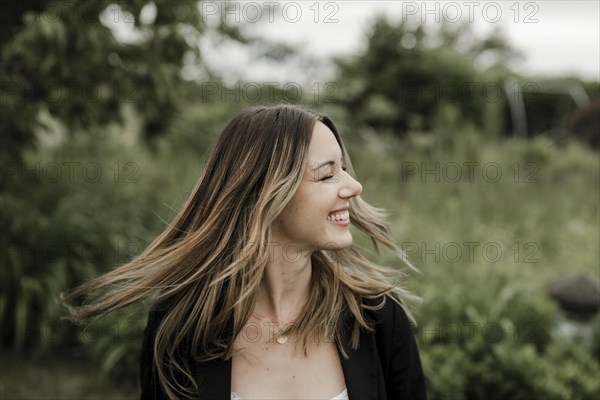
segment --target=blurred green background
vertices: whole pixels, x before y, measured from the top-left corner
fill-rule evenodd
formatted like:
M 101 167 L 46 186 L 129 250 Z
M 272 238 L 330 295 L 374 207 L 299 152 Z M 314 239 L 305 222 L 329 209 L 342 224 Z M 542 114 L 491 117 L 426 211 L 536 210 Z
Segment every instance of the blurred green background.
M 585 322 L 565 313 L 548 295 L 549 284 L 567 275 L 586 274 L 595 283 L 600 278 L 599 177 L 600 83 L 571 76 L 548 78 L 523 75 L 506 66 L 517 54 L 499 30 L 484 37 L 474 36 L 466 24 L 441 24 L 438 32 L 377 17 L 366 32 L 367 46 L 356 54 L 330 59 L 335 66 L 333 78 L 325 82 L 229 82 L 207 63 L 196 42 L 209 36 L 219 43 L 254 49 L 256 58 L 275 65 L 312 63 L 296 48 L 249 34 L 229 20 L 207 25 L 195 1 L 85 1 L 75 2 L 4 2 L 1 30 L 1 98 L 0 243 L 1 398 L 138 398 L 138 353 L 147 311 L 140 304 L 79 327 L 61 320 L 66 312 L 57 299 L 62 292 L 137 255 L 166 225 L 189 194 L 215 140 L 229 118 L 250 104 L 299 103 L 330 113 L 343 133 L 367 202 L 388 209 L 393 235 L 422 274 L 411 274 L 406 285 L 424 300 L 413 308 L 420 324 L 415 328 L 431 399 L 591 399 L 600 396 L 600 322 L 597 312 Z M 132 25 L 135 36 L 130 40 L 118 39 L 110 19 Z M 372 255 L 378 261 L 394 267 L 403 267 L 386 252 Z M 368 249 L 368 241 L 357 232 L 356 242 Z M 483 57 L 495 60 L 483 67 L 477 62 Z M 577 328 L 564 334 L 566 325 Z

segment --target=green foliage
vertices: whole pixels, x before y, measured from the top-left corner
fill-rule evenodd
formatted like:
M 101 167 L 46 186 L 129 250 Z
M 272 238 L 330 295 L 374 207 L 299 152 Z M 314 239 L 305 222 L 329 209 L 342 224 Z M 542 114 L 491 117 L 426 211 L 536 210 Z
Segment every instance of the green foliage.
M 131 380 L 126 383 L 116 382 L 114 378 L 109 378 L 98 373 L 98 363 L 81 355 L 77 355 L 72 351 L 42 356 L 29 355 L 26 359 L 21 355 L 3 351 L 1 355 L 3 363 L 0 385 L 0 398 L 5 399 L 17 400 L 46 399 L 139 399 L 138 385 L 137 381 Z
M 382 17 L 375 22 L 369 35 L 369 45 L 364 53 L 350 60 L 338 60 L 340 71 L 341 102 L 350 112 L 349 117 L 358 124 L 366 125 L 402 136 L 411 130 L 428 130 L 432 128 L 431 120 L 445 104 L 454 104 L 463 119 L 478 122 L 485 103 L 482 93 L 482 86 L 489 83 L 497 84 L 496 78 L 489 80 L 473 65 L 476 57 L 486 51 L 494 51 L 500 54 L 508 53 L 506 49 L 492 48 L 484 43 L 472 43 L 469 51 L 459 52 L 452 45 L 459 41 L 474 41 L 466 25 L 454 30 L 444 25 L 441 33 L 434 37 L 419 26 L 413 29 L 403 24 L 392 24 Z M 430 43 L 438 39 L 436 44 Z
M 87 359 L 94 360 L 101 375 L 122 383 L 138 381 L 138 368 L 143 329 L 145 328 L 147 319 L 147 308 L 142 304 L 137 304 L 125 309 L 95 320 L 80 329 L 77 336 L 78 342 Z
M 483 141 L 479 132 L 461 125 L 451 107 L 438 117 L 437 133 L 413 133 L 403 140 L 361 128 L 350 138 L 349 149 L 358 178 L 363 184 L 366 199 L 391 211 L 392 231 L 411 261 L 421 270 L 423 276 L 412 276 L 406 285 L 425 299 L 417 308 L 418 325 L 415 330 L 427 379 L 431 399 L 532 399 L 589 399 L 598 396 L 598 345 L 600 331 L 597 327 L 593 345 L 564 343 L 554 336 L 559 310 L 546 294 L 548 282 L 578 270 L 598 279 L 597 262 L 600 257 L 596 243 L 600 240 L 598 228 L 600 168 L 597 153 L 574 143 L 562 148 L 543 136 L 532 140 Z M 502 250 L 502 257 L 481 252 L 486 243 Z M 459 180 L 449 168 L 444 174 L 444 167 L 453 163 L 463 169 Z M 503 173 L 498 179 L 482 167 L 493 164 Z M 393 257 L 384 253 L 378 261 L 388 265 L 399 265 Z M 467 174 L 465 162 L 478 163 L 472 175 Z M 369 247 L 369 242 L 359 235 L 356 240 L 360 246 Z M 472 243 L 472 253 L 464 243 Z
M 421 25 L 408 24 L 404 22 L 390 22 L 383 15 L 376 20 L 368 34 L 368 45 L 363 52 L 355 56 L 336 60 L 340 71 L 337 78 L 340 89 L 340 103 L 350 111 L 348 115 L 354 126 L 367 126 L 403 137 L 411 132 L 435 130 L 436 119 L 451 107 L 460 122 L 473 127 L 487 138 L 520 134 L 532 137 L 541 134 L 561 140 L 577 138 L 594 148 L 598 148 L 598 98 L 599 86 L 597 82 L 584 82 L 574 79 L 558 79 L 552 81 L 520 76 L 505 67 L 507 62 L 519 56 L 499 30 L 490 33 L 488 37 L 479 38 L 468 24 L 437 24 L 438 32 L 424 29 Z M 586 105 L 578 104 L 576 93 L 582 92 L 597 100 Z
M 10 235 L 2 240 L 2 290 L 0 316 L 3 328 L 2 343 L 19 349 L 44 341 L 46 333 L 45 327 L 64 315 L 64 309 L 58 301 L 59 294 L 103 271 L 110 269 L 138 253 L 157 231 L 162 223 L 155 215 L 160 199 L 153 186 L 161 184 L 146 173 L 145 167 L 148 155 L 122 146 L 108 129 L 102 132 L 92 132 L 83 140 L 76 140 L 65 143 L 57 149 L 32 150 L 25 155 L 25 167 L 4 181 L 12 191 L 2 194 L 2 224 Z M 70 341 L 67 334 L 62 343 Z M 144 196 L 145 202 L 137 201 Z
M 27 175 L 20 170 L 5 181 L 11 192 L 2 194 L 2 223 L 12 234 L 2 241 L 2 274 L 0 302 L 0 319 L 3 327 L 2 346 L 30 354 L 47 353 L 58 349 L 78 347 L 79 352 L 95 362 L 100 373 L 115 380 L 134 382 L 137 378 L 139 348 L 148 308 L 140 304 L 96 320 L 85 326 L 76 327 L 60 320 L 67 312 L 59 300 L 60 295 L 80 284 L 127 261 L 142 251 L 145 246 L 164 229 L 191 189 L 202 168 L 200 155 L 190 152 L 179 152 L 176 157 L 168 146 L 164 146 L 157 152 L 136 142 L 140 132 L 131 116 L 130 123 L 124 127 L 113 125 L 101 130 L 89 130 L 87 135 L 63 143 L 55 132 L 37 131 L 41 146 L 30 150 L 24 155 L 25 167 L 31 172 Z M 59 131 L 58 124 L 50 118 L 47 122 Z M 62 171 L 58 177 L 54 170 Z
M 154 1 L 158 16 L 151 22 L 143 22 L 140 16 L 147 1 L 104 1 L 90 0 L 74 2 L 52 2 L 43 12 L 28 12 L 10 4 L 16 21 L 22 21 L 23 26 L 10 41 L 3 43 L 1 58 L 0 78 L 3 88 L 1 128 L 3 134 L 2 159 L 20 162 L 21 148 L 34 144 L 34 129 L 40 123 L 38 114 L 46 110 L 67 125 L 71 134 L 76 134 L 91 126 L 121 119 L 121 105 L 130 104 L 143 114 L 144 134 L 150 137 L 162 132 L 177 108 L 177 88 L 182 81 L 180 74 L 184 54 L 198 54 L 198 49 L 190 40 L 191 33 L 198 35 L 204 30 L 195 1 Z M 111 22 L 129 22 L 140 40 L 127 43 L 117 40 L 111 30 Z

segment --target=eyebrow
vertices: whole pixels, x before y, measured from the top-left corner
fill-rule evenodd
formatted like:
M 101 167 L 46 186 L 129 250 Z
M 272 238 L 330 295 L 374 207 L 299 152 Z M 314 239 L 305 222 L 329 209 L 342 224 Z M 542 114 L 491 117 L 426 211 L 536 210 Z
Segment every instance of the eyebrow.
M 325 162 L 317 164 L 317 166 L 312 168 L 311 167 L 311 171 L 314 171 L 319 169 L 325 166 L 331 165 L 335 165 L 336 163 L 335 161 L 331 160 Z

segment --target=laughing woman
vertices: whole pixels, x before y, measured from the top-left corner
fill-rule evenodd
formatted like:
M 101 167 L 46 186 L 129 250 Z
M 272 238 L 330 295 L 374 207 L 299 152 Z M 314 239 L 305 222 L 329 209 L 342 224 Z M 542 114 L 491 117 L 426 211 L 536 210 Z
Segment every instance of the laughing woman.
M 232 119 L 224 129 L 210 157 L 206 170 L 177 217 L 153 243 L 133 261 L 76 289 L 74 296 L 108 288 L 108 292 L 94 303 L 72 310 L 72 320 L 84 320 L 149 297 L 152 303 L 141 352 L 142 399 L 182 398 L 205 399 L 421 399 L 426 397 L 422 369 L 408 314 L 402 304 L 413 297 L 400 288 L 401 272 L 371 264 L 352 243 L 350 224 L 404 259 L 401 251 L 391 240 L 386 222 L 380 212 L 360 198 L 362 187 L 354 177 L 350 160 L 332 119 L 299 106 L 284 105 L 271 107 L 251 107 Z

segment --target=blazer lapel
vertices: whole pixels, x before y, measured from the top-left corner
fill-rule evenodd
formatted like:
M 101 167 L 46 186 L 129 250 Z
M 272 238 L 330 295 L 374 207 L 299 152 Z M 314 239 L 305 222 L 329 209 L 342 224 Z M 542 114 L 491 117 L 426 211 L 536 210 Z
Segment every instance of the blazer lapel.
M 352 330 L 351 325 L 347 319 L 343 325 L 342 331 L 343 343 L 346 343 L 345 349 L 349 358 L 345 359 L 338 346 L 338 353 L 340 358 L 348 393 L 349 400 L 375 400 L 380 398 L 379 389 L 379 376 L 378 353 L 374 337 L 376 335 L 368 335 L 361 329 L 359 348 L 356 350 L 351 349 L 349 344 Z
M 226 360 L 219 359 L 206 362 L 196 363 L 195 374 L 200 390 L 198 399 L 203 400 L 229 400 L 231 397 L 231 386 L 232 360 L 230 358 Z M 224 338 L 230 340 L 233 335 L 233 317 L 227 321 Z
M 200 390 L 198 399 L 205 400 L 216 400 L 231 399 L 231 359 L 226 360 L 214 360 L 200 363 L 196 363 L 195 374 Z

